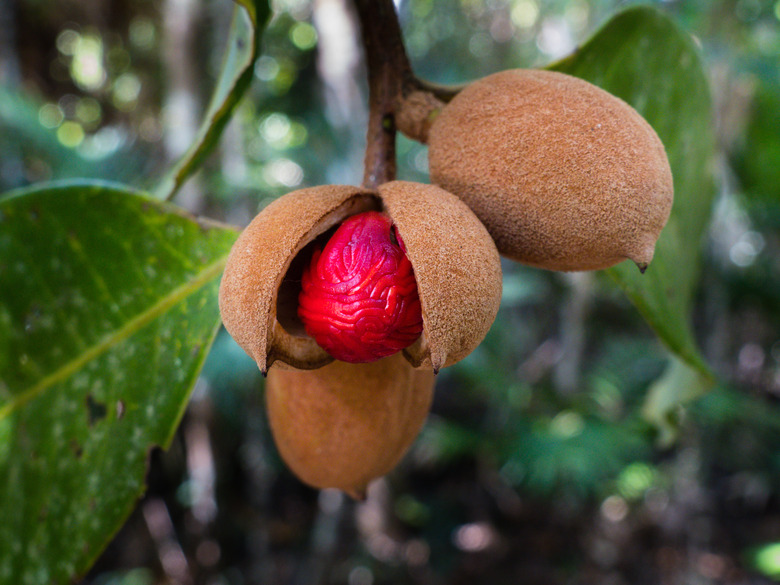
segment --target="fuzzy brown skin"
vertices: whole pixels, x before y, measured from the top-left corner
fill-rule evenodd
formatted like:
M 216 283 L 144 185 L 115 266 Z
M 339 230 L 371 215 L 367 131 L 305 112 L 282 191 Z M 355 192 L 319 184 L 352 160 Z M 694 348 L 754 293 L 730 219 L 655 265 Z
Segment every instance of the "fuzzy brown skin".
M 347 186 L 323 186 L 299 190 L 277 199 L 256 216 L 239 237 L 231 250 L 221 282 L 219 294 L 220 311 L 224 325 L 236 342 L 256 361 L 262 373 L 277 359 L 291 366 L 307 369 L 324 365 L 333 359 L 308 336 L 291 334 L 277 322 L 277 292 L 294 257 L 310 242 L 349 215 L 376 207 L 376 202 L 365 189 Z
M 279 453 L 293 472 L 305 483 L 318 488 L 337 488 L 361 500 L 370 481 L 384 475 L 396 466 L 420 432 L 428 415 L 433 395 L 434 379 L 433 372 L 413 369 L 399 353 L 368 364 L 352 364 L 336 361 L 315 371 L 297 371 L 272 368 L 268 373 L 266 388 L 266 402 L 270 425 Z
M 376 191 L 348 186 L 326 186 L 300 190 L 281 197 L 261 212 L 241 234 L 230 253 L 220 287 L 220 310 L 225 327 L 239 345 L 256 361 L 264 373 L 275 361 L 300 369 L 317 369 L 333 359 L 293 322 L 281 318 L 280 309 L 295 315 L 300 284 L 295 289 L 295 279 L 285 278 L 296 256 L 312 241 L 347 217 L 370 209 L 383 210 L 397 226 L 415 273 L 423 317 L 423 334 L 403 353 L 413 365 L 437 371 L 465 357 L 482 341 L 496 316 L 501 295 L 501 272 L 499 255 L 490 236 L 471 210 L 455 196 L 435 186 L 394 180 L 381 186 Z M 283 288 L 283 281 L 293 287 Z
M 439 369 L 453 364 L 469 354 L 485 337 L 497 314 L 502 292 L 502 275 L 498 251 L 484 226 L 460 199 L 436 186 L 404 181 L 394 181 L 380 186 L 378 190 L 387 213 L 396 225 L 406 246 L 407 255 L 414 269 L 422 308 L 424 333 L 420 341 L 403 351 L 414 365 Z
M 664 147 L 654 130 L 634 109 L 618 98 L 585 81 L 561 73 L 533 70 L 510 70 L 494 74 L 470 84 L 444 108 L 434 122 L 429 135 L 429 158 L 431 181 L 462 198 L 486 225 L 501 253 L 515 260 L 542 268 L 567 271 L 602 269 L 629 258 L 642 267 L 651 262 L 657 237 L 668 219 L 673 199 L 673 180 Z

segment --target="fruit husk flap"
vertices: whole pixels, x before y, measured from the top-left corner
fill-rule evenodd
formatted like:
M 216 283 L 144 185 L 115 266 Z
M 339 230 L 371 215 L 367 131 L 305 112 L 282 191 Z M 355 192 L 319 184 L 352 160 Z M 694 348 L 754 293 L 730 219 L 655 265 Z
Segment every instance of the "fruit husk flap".
M 436 186 L 404 181 L 394 181 L 380 186 L 378 190 L 386 211 L 396 225 L 406 246 L 407 253 L 415 272 L 423 315 L 423 336 L 403 352 L 416 367 L 431 367 L 436 373 L 442 367 L 452 365 L 470 353 L 485 337 L 497 314 L 502 290 L 502 275 L 498 251 L 488 232 L 471 210 L 458 198 Z
M 295 272 L 306 259 L 305 248 L 348 216 L 379 207 L 378 199 L 368 190 L 352 186 L 321 186 L 295 191 L 277 199 L 256 216 L 239 237 L 230 253 L 220 286 L 219 299 L 223 323 L 233 338 L 256 362 L 263 373 L 277 360 L 301 370 L 320 367 L 334 360 L 306 334 L 296 315 L 297 293 Z

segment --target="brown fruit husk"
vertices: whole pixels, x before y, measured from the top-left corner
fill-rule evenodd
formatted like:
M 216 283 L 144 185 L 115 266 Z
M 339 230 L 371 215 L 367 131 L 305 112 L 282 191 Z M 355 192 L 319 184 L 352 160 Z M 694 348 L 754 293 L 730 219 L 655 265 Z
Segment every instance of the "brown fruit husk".
M 588 82 L 561 73 L 519 69 L 496 73 L 470 84 L 443 109 L 433 123 L 428 140 L 431 181 L 463 199 L 487 227 L 501 253 L 515 260 L 542 268 L 565 271 L 602 269 L 629 258 L 643 268 L 652 260 L 655 243 L 668 218 L 673 201 L 673 181 L 664 146 L 651 126 L 627 103 Z
M 497 314 L 502 292 L 502 275 L 499 255 L 489 233 L 469 208 L 455 196 L 433 185 L 402 181 L 394 181 L 380 186 L 378 190 L 386 211 L 396 225 L 405 245 L 416 276 L 422 309 L 424 330 L 420 340 L 403 351 L 414 366 L 432 367 L 436 373 L 442 367 L 451 365 L 468 355 L 485 337 Z
M 403 353 L 414 366 L 438 370 L 463 358 L 481 342 L 496 316 L 501 294 L 500 260 L 495 245 L 484 227 L 463 202 L 435 186 L 396 181 L 383 185 L 376 191 L 346 186 L 326 186 L 295 191 L 273 202 L 254 219 L 240 236 L 230 253 L 220 287 L 220 308 L 224 325 L 239 345 L 256 361 L 264 373 L 274 362 L 300 369 L 319 368 L 333 360 L 305 331 L 297 316 L 297 307 L 301 270 L 310 257 L 312 242 L 351 215 L 372 209 L 384 210 L 396 224 L 415 272 L 422 309 L 423 334 Z
M 224 325 L 233 338 L 256 362 L 263 373 L 277 360 L 294 367 L 306 369 L 319 367 L 332 361 L 331 357 L 297 326 L 295 311 L 297 304 L 297 290 L 287 295 L 283 288 L 280 299 L 278 293 L 294 259 L 310 243 L 348 216 L 378 207 L 377 199 L 364 189 L 348 186 L 321 186 L 296 191 L 275 200 L 253 219 L 239 237 L 231 250 L 221 282 L 219 294 L 220 311 Z M 289 321 L 286 328 L 280 322 L 280 307 Z
M 267 375 L 266 402 L 270 425 L 279 453 L 293 472 L 305 483 L 318 488 L 338 488 L 357 499 L 362 499 L 370 481 L 384 475 L 396 466 L 420 432 L 428 415 L 433 395 L 434 377 L 432 372 L 414 369 L 399 353 L 365 365 L 336 361 L 315 371 L 301 371 L 271 368 Z

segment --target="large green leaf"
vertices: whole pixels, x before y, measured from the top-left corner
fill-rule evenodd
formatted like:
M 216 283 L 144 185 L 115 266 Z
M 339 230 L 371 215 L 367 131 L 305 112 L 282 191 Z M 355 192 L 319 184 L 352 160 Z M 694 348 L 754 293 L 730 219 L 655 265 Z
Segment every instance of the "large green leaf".
M 14 194 L 0 201 L 0 479 L 0 583 L 63 584 L 87 569 L 126 518 L 143 490 L 147 455 L 153 445 L 167 446 L 181 417 L 194 382 L 218 326 L 217 285 L 236 232 L 192 218 L 147 196 L 103 183 L 63 183 Z
M 205 158 L 216 144 L 223 130 L 244 93 L 251 83 L 254 72 L 254 63 L 259 55 L 262 32 L 270 15 L 268 0 L 235 0 L 236 5 L 230 31 L 230 36 L 218 79 L 204 119 L 193 143 L 173 168 L 169 171 L 155 188 L 156 194 L 163 199 L 170 199 L 187 179 L 199 168 Z
M 555 64 L 550 68 L 583 78 L 622 98 L 640 112 L 654 128 L 666 147 L 674 178 L 675 198 L 671 216 L 658 241 L 654 260 L 643 276 L 630 261 L 608 270 L 659 336 L 678 357 L 702 377 L 695 385 L 662 385 L 675 394 L 676 399 L 654 399 L 654 404 L 670 406 L 698 395 L 711 377 L 710 369 L 701 356 L 690 325 L 690 310 L 699 275 L 703 235 L 709 221 L 714 193 L 712 172 L 714 155 L 713 121 L 709 88 L 698 51 L 691 37 L 659 11 L 646 7 L 635 7 L 618 14 L 570 57 Z M 685 378 L 674 374 L 675 381 Z

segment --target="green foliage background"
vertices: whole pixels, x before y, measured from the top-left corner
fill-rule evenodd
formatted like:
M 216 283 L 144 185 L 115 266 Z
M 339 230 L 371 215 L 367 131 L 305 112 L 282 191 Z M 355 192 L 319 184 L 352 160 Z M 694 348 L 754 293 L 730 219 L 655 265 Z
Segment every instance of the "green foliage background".
M 22 2 L 15 6 L 19 74 L 5 76 L 0 91 L 0 338 L 0 478 L 0 583 L 65 583 L 100 559 L 86 583 L 231 582 L 377 582 L 441 583 L 471 577 L 502 583 L 539 576 L 540 582 L 605 582 L 647 583 L 691 571 L 727 582 L 780 576 L 772 548 L 780 535 L 765 527 L 780 518 L 780 326 L 780 210 L 775 169 L 780 168 L 780 29 L 780 3 L 764 1 L 659 3 L 620 11 L 609 1 L 506 2 L 409 0 L 399 6 L 414 71 L 431 82 L 460 83 L 506 67 L 547 66 L 591 80 L 633 104 L 654 125 L 667 147 L 675 176 L 676 202 L 653 264 L 643 277 L 629 263 L 599 274 L 560 275 L 506 263 L 502 311 L 484 343 L 467 360 L 440 373 L 432 416 L 406 462 L 379 486 L 384 526 L 371 528 L 360 521 L 377 499 L 356 507 L 327 492 L 319 496 L 296 482 L 278 461 L 263 418 L 261 381 L 254 365 L 223 332 L 217 336 L 216 286 L 236 230 L 166 203 L 184 186 L 197 184 L 201 196 L 177 200 L 192 213 L 241 225 L 273 198 L 298 186 L 359 181 L 363 133 L 359 104 L 365 100 L 359 67 L 338 87 L 316 64 L 327 40 L 318 34 L 312 3 L 216 2 L 194 22 L 199 85 L 190 89 L 204 112 L 189 149 L 174 160 L 164 149 L 165 126 L 164 19 L 152 3 L 116 3 L 126 20 L 92 22 L 68 2 Z M 399 137 L 400 178 L 427 181 L 424 146 Z M 183 576 L 172 573 L 161 551 L 175 544 L 189 570 Z M 210 476 L 200 473 L 192 458 L 205 444 L 192 438 L 205 427 Z M 161 501 L 173 528 L 162 535 L 150 519 Z M 706 539 L 694 530 L 694 518 L 714 527 Z M 99 54 L 103 78 L 86 65 Z M 640 535 L 650 530 L 660 544 L 647 544 Z M 292 559 L 301 569 L 285 572 L 283 559 Z M 339 529 L 354 514 L 356 530 Z

